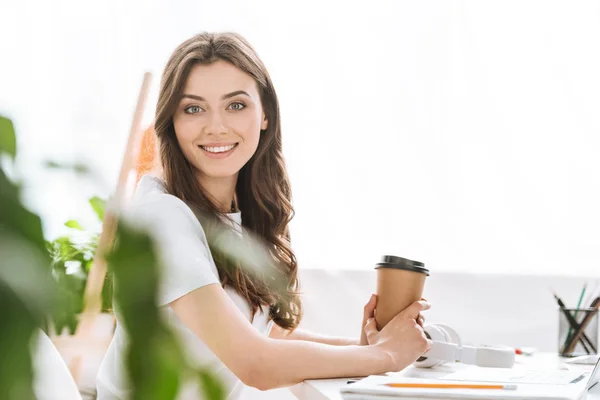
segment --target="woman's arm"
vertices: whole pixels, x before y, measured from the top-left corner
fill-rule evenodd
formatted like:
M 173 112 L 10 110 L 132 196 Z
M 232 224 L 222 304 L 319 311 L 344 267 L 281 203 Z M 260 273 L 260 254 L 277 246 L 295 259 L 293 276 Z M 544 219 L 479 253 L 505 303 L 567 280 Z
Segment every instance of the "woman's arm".
M 271 338 L 281 339 L 302 340 L 333 345 L 368 345 L 364 331 L 364 329 L 367 320 L 374 317 L 374 311 L 376 307 L 377 297 L 374 293 L 370 298 L 368 303 L 363 307 L 363 317 L 361 327 L 361 333 L 360 338 L 334 337 L 318 334 L 301 328 L 297 328 L 291 332 L 282 328 L 277 325 L 273 325 L 270 335 Z
M 411 363 L 427 350 L 430 344 L 414 320 L 418 312 L 429 307 L 427 303 L 415 303 L 416 314 L 411 317 L 394 318 L 381 333 L 370 332 L 373 339 L 369 342 L 377 344 L 366 346 L 335 346 L 298 340 L 284 340 L 268 338 L 262 335 L 254 328 L 228 296 L 219 284 L 211 284 L 195 290 L 170 303 L 177 316 L 206 344 L 227 367 L 247 385 L 263 390 L 296 384 L 306 379 L 327 378 L 350 376 L 364 376 L 402 369 Z
M 300 340 L 337 346 L 354 345 L 360 345 L 360 340 L 358 339 L 343 337 L 337 337 L 324 335 L 309 331 L 301 328 L 297 328 L 291 332 L 282 328 L 275 324 L 274 324 L 271 330 L 269 337 L 275 339 Z

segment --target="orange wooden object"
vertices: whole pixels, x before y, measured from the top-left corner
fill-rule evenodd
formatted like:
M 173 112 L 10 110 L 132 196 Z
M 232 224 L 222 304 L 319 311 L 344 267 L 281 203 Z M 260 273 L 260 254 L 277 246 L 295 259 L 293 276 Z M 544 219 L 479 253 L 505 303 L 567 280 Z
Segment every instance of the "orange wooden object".
M 140 180 L 141 176 L 149 172 L 155 168 L 156 164 L 159 160 L 157 159 L 156 136 L 153 124 L 152 123 L 144 132 L 141 140 L 140 151 L 136 160 L 135 166 L 136 174 L 136 183 Z
M 119 209 L 130 199 L 132 192 L 131 188 L 135 186 L 134 178 L 151 166 L 154 153 L 152 144 L 147 141 L 154 139 L 153 130 L 149 128 L 142 133 L 142 119 L 148 95 L 151 79 L 151 73 L 145 73 L 133 117 L 132 123 L 122 161 L 119 176 L 114 195 L 107 205 L 105 211 L 102 228 L 92 266 L 89 273 L 84 292 L 84 309 L 81 315 L 74 335 L 54 336 L 53 342 L 65 360 L 80 390 L 93 390 L 99 365 L 110 342 L 114 331 L 114 315 L 107 313 L 101 313 L 102 297 L 102 289 L 105 282 L 107 267 L 104 257 L 107 251 L 111 250 L 117 227 L 117 218 Z M 142 143 L 147 144 L 141 152 L 140 148 Z

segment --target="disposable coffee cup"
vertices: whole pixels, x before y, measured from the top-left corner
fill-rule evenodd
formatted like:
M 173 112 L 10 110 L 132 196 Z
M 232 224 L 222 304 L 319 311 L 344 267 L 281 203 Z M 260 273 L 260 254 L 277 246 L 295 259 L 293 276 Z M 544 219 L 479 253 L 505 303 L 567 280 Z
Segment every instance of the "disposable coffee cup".
M 426 277 L 429 276 L 429 270 L 425 268 L 423 263 L 391 255 L 384 255 L 381 260 L 375 267 L 377 271 L 377 304 L 375 314 L 376 327 L 380 330 L 395 316 L 414 302 L 421 299 L 424 287 Z

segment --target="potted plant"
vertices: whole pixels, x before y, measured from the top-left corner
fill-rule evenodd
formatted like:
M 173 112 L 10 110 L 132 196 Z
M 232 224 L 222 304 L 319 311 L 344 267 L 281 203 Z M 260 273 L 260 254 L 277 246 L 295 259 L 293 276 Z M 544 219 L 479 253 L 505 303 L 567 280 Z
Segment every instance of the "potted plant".
M 116 323 L 112 310 L 112 286 L 111 275 L 107 275 L 102 290 L 102 313 L 95 318 L 93 336 L 82 343 L 75 335 L 80 316 L 84 309 L 84 292 L 97 248 L 100 234 L 83 228 L 77 220 L 72 219 L 64 223 L 72 231 L 55 239 L 45 241 L 51 260 L 51 272 L 61 302 L 48 319 L 47 331 L 54 344 L 67 364 L 83 396 L 95 393 L 95 377 L 100 364 L 113 335 Z M 99 221 L 103 222 L 106 201 L 98 197 L 92 197 L 88 201 Z
M 49 323 L 49 330 L 54 334 L 73 334 L 76 330 L 79 314 L 83 311 L 84 301 L 84 291 L 90 269 L 91 269 L 95 252 L 98 246 L 99 233 L 84 229 L 78 221 L 73 219 L 68 221 L 64 225 L 71 229 L 70 233 L 59 237 L 53 240 L 47 240 L 46 244 L 51 260 L 51 272 L 64 303 L 51 317 Z M 106 280 L 102 295 L 102 312 L 111 315 L 112 299 L 112 281 Z M 101 224 L 104 217 L 104 210 L 107 202 L 99 197 L 91 197 L 88 202 Z

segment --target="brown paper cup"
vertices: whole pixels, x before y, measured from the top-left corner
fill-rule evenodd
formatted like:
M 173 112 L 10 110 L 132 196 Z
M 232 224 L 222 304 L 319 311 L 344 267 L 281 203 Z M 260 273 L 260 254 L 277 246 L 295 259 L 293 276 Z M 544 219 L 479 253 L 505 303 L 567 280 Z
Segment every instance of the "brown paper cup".
M 429 274 L 429 270 L 425 268 L 423 263 L 399 257 L 386 255 L 382 257 L 382 261 L 376 265 L 377 275 L 377 304 L 375 314 L 376 327 L 380 330 L 395 316 L 406 308 L 412 303 L 421 299 L 424 287 L 425 279 Z

